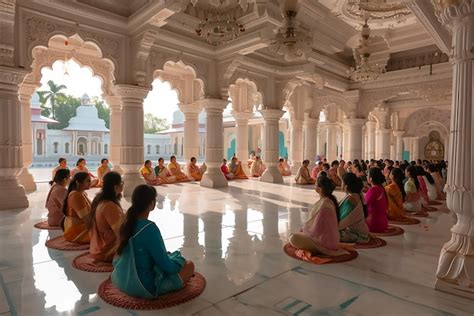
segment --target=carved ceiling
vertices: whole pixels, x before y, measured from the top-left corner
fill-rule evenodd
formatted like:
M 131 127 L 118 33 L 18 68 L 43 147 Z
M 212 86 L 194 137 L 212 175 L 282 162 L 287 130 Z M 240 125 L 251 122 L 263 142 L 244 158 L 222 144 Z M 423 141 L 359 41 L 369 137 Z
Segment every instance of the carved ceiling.
M 113 13 L 127 18 L 129 17 L 142 8 L 153 0 L 103 0 L 99 1 L 95 0 L 75 0 L 76 2 L 87 5 L 94 8 Z

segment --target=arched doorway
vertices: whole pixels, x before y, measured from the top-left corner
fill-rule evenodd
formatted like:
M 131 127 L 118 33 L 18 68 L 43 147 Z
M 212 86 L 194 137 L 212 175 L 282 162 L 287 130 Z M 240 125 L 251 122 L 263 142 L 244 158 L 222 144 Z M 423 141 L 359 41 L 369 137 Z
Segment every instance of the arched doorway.
M 439 132 L 435 131 L 431 131 L 429 135 L 429 141 L 426 145 L 424 150 L 425 158 L 429 160 L 440 160 L 444 159 L 445 149 L 443 144 L 440 140 L 440 136 Z
M 87 139 L 83 137 L 79 137 L 77 141 L 77 150 L 76 154 L 79 156 L 83 156 L 88 154 L 87 141 Z

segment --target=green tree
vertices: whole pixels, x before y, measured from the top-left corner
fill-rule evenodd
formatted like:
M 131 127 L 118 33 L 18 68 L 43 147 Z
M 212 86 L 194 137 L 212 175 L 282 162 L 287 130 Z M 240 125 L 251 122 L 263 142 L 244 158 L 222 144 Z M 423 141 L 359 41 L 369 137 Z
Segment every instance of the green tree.
M 169 128 L 169 125 L 166 119 L 159 118 L 150 113 L 148 113 L 144 115 L 144 133 L 149 134 L 154 134 L 161 131 L 165 130 Z
M 57 98 L 60 97 L 65 97 L 65 94 L 60 91 L 64 90 L 68 88 L 64 85 L 59 85 L 55 84 L 51 79 L 47 83 L 48 87 L 49 85 L 49 90 L 45 91 L 39 91 L 37 92 L 40 97 L 40 101 L 44 110 L 45 106 L 45 104 L 49 101 L 51 108 L 51 112 L 50 110 L 53 119 L 56 119 L 56 110 Z M 45 111 L 42 111 L 42 114 L 46 114 Z
M 81 104 L 80 98 L 77 98 L 70 95 L 59 95 L 56 99 L 56 120 L 60 123 L 54 123 L 48 124 L 48 128 L 60 130 L 66 128 L 69 124 L 70 119 L 76 115 L 76 110 Z
M 97 109 L 99 118 L 105 121 L 105 124 L 108 129 L 110 129 L 110 111 L 109 107 L 106 107 L 103 101 L 94 100 L 95 106 Z

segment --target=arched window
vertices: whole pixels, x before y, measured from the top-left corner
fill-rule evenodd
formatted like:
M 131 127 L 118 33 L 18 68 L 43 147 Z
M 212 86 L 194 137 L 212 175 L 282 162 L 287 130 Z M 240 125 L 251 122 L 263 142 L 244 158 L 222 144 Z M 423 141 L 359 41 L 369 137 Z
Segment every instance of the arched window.
M 159 154 L 160 150 L 160 145 L 156 145 L 155 147 L 156 151 L 156 154 Z
M 104 154 L 108 154 L 108 144 L 104 144 Z
M 58 142 L 54 142 L 53 145 L 53 151 L 54 153 L 58 153 L 58 146 L 59 146 Z
M 67 154 L 69 154 L 69 149 L 70 151 L 69 147 L 70 149 L 70 144 L 69 143 L 65 143 L 64 153 L 65 152 Z
M 150 155 L 151 153 L 151 145 L 147 145 L 147 154 Z

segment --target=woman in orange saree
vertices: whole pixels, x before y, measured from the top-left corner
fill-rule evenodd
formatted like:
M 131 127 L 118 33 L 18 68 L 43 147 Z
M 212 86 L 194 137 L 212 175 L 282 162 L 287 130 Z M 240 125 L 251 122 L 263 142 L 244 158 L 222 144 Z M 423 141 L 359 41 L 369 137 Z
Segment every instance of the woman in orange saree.
M 186 175 L 184 172 L 183 173 L 180 166 L 178 162 L 177 164 L 176 158 L 175 156 L 171 156 L 170 158 L 170 162 L 168 165 L 168 169 L 172 176 L 175 176 L 178 182 L 186 182 L 191 180 L 186 176 Z
M 241 162 L 234 156 L 233 158 L 232 156 L 231 162 L 228 164 L 229 172 L 233 174 L 234 176 L 233 180 L 234 179 L 248 179 L 247 175 L 245 173 L 242 168 Z
M 201 168 L 198 167 L 196 163 L 196 158 L 194 157 L 192 157 L 187 167 L 187 173 L 189 178 L 196 181 L 200 181 L 201 180 L 203 175 L 201 172 Z

